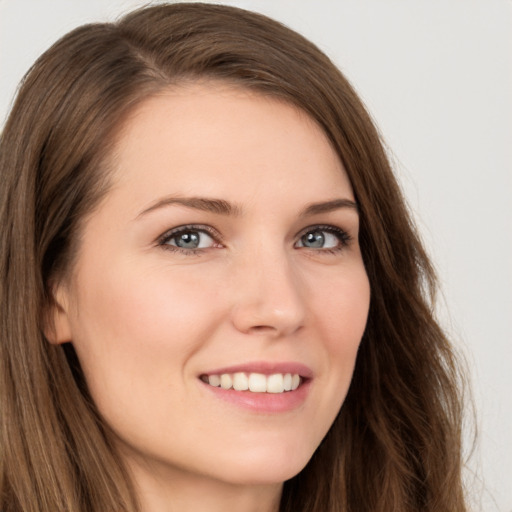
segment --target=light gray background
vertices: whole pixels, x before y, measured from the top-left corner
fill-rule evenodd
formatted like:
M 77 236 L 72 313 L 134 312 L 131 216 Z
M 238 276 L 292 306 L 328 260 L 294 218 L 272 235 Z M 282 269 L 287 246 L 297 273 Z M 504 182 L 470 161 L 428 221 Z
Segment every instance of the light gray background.
M 427 245 L 438 269 L 444 291 L 438 310 L 442 321 L 470 362 L 477 412 L 478 446 L 470 462 L 468 476 L 476 510 L 512 512 L 512 182 L 512 2 L 508 0 L 241 0 L 225 2 L 265 13 L 280 20 L 312 39 L 335 60 L 359 91 L 387 141 L 395 167 Z M 0 0 L 0 127 L 4 121 L 19 80 L 38 55 L 64 33 L 84 22 L 113 19 L 119 14 L 144 3 L 139 0 Z

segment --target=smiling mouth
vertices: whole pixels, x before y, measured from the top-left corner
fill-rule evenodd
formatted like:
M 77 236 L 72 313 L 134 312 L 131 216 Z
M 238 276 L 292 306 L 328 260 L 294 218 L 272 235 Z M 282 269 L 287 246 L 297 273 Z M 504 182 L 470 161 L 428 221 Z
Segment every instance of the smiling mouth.
M 268 375 L 260 373 L 253 373 L 238 372 L 234 373 L 227 373 L 207 375 L 203 375 L 200 377 L 202 381 L 214 387 L 219 387 L 225 390 L 245 391 L 255 393 L 271 393 L 276 394 L 294 391 L 303 383 L 304 379 L 299 374 L 285 373 L 276 373 Z

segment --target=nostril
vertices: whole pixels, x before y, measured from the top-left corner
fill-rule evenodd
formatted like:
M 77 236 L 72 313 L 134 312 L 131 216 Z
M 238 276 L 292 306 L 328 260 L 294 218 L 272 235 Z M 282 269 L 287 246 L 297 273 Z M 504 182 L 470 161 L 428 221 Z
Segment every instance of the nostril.
M 251 330 L 257 332 L 261 332 L 263 333 L 276 330 L 274 327 L 265 325 L 257 325 L 251 327 Z

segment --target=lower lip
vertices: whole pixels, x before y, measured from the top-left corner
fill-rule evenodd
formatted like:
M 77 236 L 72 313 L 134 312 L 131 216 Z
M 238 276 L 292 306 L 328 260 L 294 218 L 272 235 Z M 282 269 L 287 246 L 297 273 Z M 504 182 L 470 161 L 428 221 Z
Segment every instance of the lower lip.
M 243 409 L 259 413 L 282 413 L 291 411 L 301 406 L 305 401 L 307 397 L 311 383 L 310 378 L 304 382 L 294 391 L 288 391 L 281 393 L 259 393 L 247 391 L 237 391 L 233 389 L 227 390 L 219 387 L 215 387 L 200 381 L 203 386 L 216 397 Z

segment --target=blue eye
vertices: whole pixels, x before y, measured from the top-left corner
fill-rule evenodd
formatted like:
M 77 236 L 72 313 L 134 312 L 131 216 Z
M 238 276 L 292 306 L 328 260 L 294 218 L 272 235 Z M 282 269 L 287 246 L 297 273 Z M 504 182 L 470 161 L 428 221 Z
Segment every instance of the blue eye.
M 204 229 L 189 227 L 181 227 L 173 230 L 165 234 L 162 238 L 160 242 L 161 245 L 166 246 L 176 247 L 177 249 L 187 251 L 187 250 L 206 249 L 214 246 L 216 242 L 212 236 Z
M 340 249 L 347 244 L 350 239 L 349 235 L 344 231 L 338 228 L 332 226 L 326 227 L 319 226 L 309 230 L 302 235 L 297 242 L 296 247 L 302 247 L 312 249 L 322 249 L 333 250 Z

